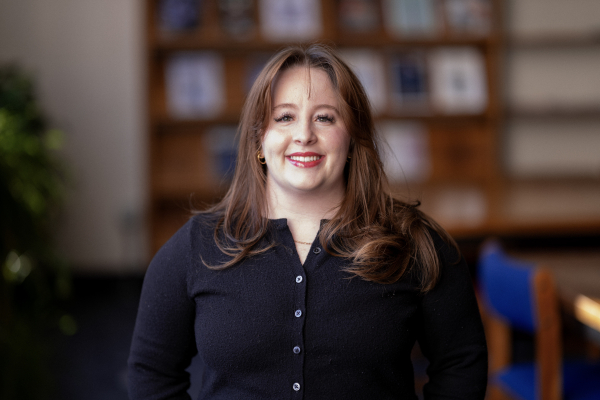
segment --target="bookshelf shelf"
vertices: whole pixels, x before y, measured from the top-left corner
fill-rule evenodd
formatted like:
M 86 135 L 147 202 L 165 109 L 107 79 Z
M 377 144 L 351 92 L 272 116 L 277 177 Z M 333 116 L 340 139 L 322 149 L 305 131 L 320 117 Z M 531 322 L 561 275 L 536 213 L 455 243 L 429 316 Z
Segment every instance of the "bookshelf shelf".
M 223 23 L 217 0 L 198 1 L 201 6 L 195 26 L 178 29 L 165 29 L 161 0 L 146 0 L 146 46 L 148 110 L 149 176 L 149 222 L 152 254 L 156 251 L 184 221 L 190 209 L 190 199 L 201 207 L 221 197 L 227 188 L 226 170 L 231 151 L 218 140 L 221 134 L 232 139 L 253 74 L 269 55 L 289 44 L 318 42 L 327 44 L 344 52 L 373 51 L 381 63 L 376 78 L 383 79 L 382 92 L 373 94 L 366 88 L 369 95 L 379 95 L 376 117 L 378 124 L 387 125 L 386 140 L 418 133 L 420 142 L 425 143 L 428 171 L 420 181 L 409 181 L 410 190 L 406 191 L 401 183 L 395 185 L 398 192 L 421 198 L 425 209 L 457 232 L 468 232 L 487 229 L 494 214 L 494 196 L 501 182 L 496 151 L 503 107 L 499 93 L 500 59 L 504 47 L 500 16 L 503 0 L 481 0 L 482 5 L 489 4 L 490 14 L 469 16 L 479 23 L 476 34 L 471 26 L 459 27 L 451 25 L 447 9 L 437 8 L 435 34 L 398 34 L 391 30 L 407 28 L 400 25 L 391 28 L 385 4 L 397 5 L 402 2 L 374 1 L 377 26 L 369 31 L 353 31 L 341 22 L 351 18 L 355 22 L 364 18 L 363 14 L 345 15 L 342 10 L 346 0 L 320 0 L 320 28 L 316 36 L 285 41 L 269 40 L 263 25 L 265 21 L 260 7 L 262 0 L 253 0 L 247 15 L 253 22 L 244 35 L 231 36 Z M 179 85 L 186 87 L 199 83 L 178 81 L 190 64 L 196 63 L 203 73 L 218 77 L 200 84 L 206 86 L 223 78 L 221 87 L 209 87 L 207 91 L 222 105 L 207 110 L 210 104 L 200 94 L 206 87 L 199 88 L 190 109 L 185 108 L 190 100 L 173 89 Z M 417 105 L 402 87 L 404 69 L 419 74 L 418 88 L 427 98 Z M 466 83 L 473 91 L 464 98 L 447 96 L 454 89 L 450 81 L 442 81 L 449 72 L 458 80 L 467 79 Z M 481 212 L 475 216 L 466 214 L 455 204 L 444 203 L 448 197 L 456 203 L 472 201 Z M 455 216 L 444 220 L 444 210 Z M 410 64 L 413 54 L 421 61 Z M 456 216 L 468 222 L 456 223 Z M 438 69 L 445 61 L 447 70 Z M 374 61 L 367 55 L 367 65 Z M 200 115 L 193 114 L 200 106 Z
M 184 35 L 180 37 L 163 38 L 157 39 L 154 50 L 159 54 L 177 51 L 212 50 L 217 50 L 226 53 L 250 53 L 260 51 L 275 51 L 286 46 L 286 44 L 262 40 L 252 41 L 241 41 L 229 38 L 207 38 Z M 358 47 L 362 46 L 372 48 L 386 49 L 390 50 L 395 48 L 453 46 L 469 46 L 484 47 L 496 45 L 498 40 L 493 38 L 463 37 L 428 39 L 397 39 L 384 36 L 379 38 L 375 41 L 358 34 L 346 34 L 329 41 L 323 40 L 322 42 L 333 44 L 339 47 Z
M 551 177 L 531 179 L 515 178 L 505 180 L 499 194 L 502 200 L 503 206 L 498 208 L 497 213 L 491 221 L 490 228 L 499 235 L 503 234 L 507 235 L 576 234 L 600 234 L 600 204 L 597 200 L 600 196 L 600 177 L 577 178 L 569 177 Z
M 491 38 L 487 38 L 475 37 L 471 38 L 467 37 L 450 37 L 434 38 L 412 39 L 397 39 L 384 36 L 375 41 L 369 38 L 365 38 L 360 35 L 347 34 L 341 36 L 337 41 L 337 45 L 354 47 L 361 46 L 366 46 L 372 48 L 392 49 L 396 48 L 417 47 L 423 47 L 456 46 L 469 46 L 484 47 L 495 44 L 495 39 Z
M 507 237 L 557 235 L 600 235 L 600 203 L 594 199 L 600 198 L 600 177 L 588 178 L 553 177 L 545 179 L 504 179 L 492 187 L 496 202 L 488 210 L 487 218 L 482 220 L 463 218 L 458 209 L 449 209 L 437 216 L 438 221 L 457 239 L 479 239 L 491 236 L 503 236 Z M 409 190 L 406 184 L 397 186 L 395 193 L 409 197 L 415 193 L 426 193 L 433 201 L 423 205 L 426 212 L 434 213 L 431 204 L 435 204 L 435 197 L 445 195 L 457 188 L 470 188 L 473 182 L 457 182 L 439 181 L 420 186 L 412 185 Z
M 497 237 L 521 237 L 526 236 L 530 237 L 551 236 L 582 235 L 596 235 L 600 234 L 600 216 L 590 220 L 589 218 L 578 220 L 568 219 L 556 221 L 556 220 L 540 218 L 534 221 L 530 220 L 526 221 L 515 219 L 509 219 L 505 217 L 498 217 L 492 221 L 478 226 L 458 225 L 445 226 L 447 230 L 456 240 L 480 239 L 492 236 Z
M 507 44 L 510 48 L 523 49 L 548 48 L 570 48 L 575 47 L 600 46 L 600 31 L 595 32 L 569 33 L 552 32 L 513 36 L 507 40 Z
M 526 119 L 535 119 L 539 120 L 548 119 L 578 119 L 582 120 L 595 119 L 600 119 L 600 105 L 578 106 L 566 105 L 564 106 L 521 106 L 507 109 L 506 113 L 508 117 Z
M 200 50 L 205 51 L 216 50 L 224 53 L 247 54 L 259 51 L 271 52 L 283 47 L 283 44 L 270 42 L 260 41 L 244 42 L 229 38 L 206 38 L 195 36 L 183 36 L 179 38 L 164 38 L 157 40 L 154 49 L 157 53 L 162 54 L 177 51 L 189 51 Z

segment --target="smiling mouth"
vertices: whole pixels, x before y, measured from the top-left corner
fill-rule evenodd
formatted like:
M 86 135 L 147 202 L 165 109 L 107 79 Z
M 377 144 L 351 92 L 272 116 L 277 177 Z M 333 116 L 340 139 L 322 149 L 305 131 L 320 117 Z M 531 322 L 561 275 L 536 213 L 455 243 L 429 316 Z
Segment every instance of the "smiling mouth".
M 297 156 L 291 155 L 293 156 L 289 156 L 290 160 L 301 162 L 310 162 L 319 160 L 322 156 Z
M 295 153 L 297 154 L 292 154 L 287 157 L 290 163 L 295 166 L 301 168 L 312 168 L 318 166 L 325 158 L 325 156 L 314 153 Z

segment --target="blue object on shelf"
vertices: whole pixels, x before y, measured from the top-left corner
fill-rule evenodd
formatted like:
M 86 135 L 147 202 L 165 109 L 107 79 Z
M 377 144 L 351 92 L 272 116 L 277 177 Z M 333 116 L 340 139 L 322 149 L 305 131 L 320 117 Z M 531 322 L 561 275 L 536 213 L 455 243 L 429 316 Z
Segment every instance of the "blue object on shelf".
M 199 25 L 200 11 L 200 0 L 160 0 L 158 9 L 160 25 L 161 28 L 166 31 L 183 31 L 195 29 Z

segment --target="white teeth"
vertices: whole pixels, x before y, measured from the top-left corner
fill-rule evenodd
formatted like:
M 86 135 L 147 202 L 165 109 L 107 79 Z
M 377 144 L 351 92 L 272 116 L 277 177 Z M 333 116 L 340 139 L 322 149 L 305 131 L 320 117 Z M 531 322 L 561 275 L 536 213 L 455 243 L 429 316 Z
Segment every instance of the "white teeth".
M 290 159 L 296 161 L 302 162 L 306 162 L 315 161 L 321 158 L 320 156 L 310 156 L 306 157 L 300 156 L 290 156 Z

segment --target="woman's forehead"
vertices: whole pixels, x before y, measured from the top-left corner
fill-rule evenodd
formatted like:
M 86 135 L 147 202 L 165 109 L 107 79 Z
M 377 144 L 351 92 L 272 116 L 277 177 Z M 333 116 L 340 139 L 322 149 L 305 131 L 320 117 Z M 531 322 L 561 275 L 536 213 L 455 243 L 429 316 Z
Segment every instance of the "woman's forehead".
M 283 98 L 298 97 L 304 97 L 314 100 L 315 96 L 321 99 L 336 103 L 338 102 L 338 94 L 327 72 L 323 69 L 301 65 L 297 65 L 279 71 L 273 80 L 271 87 L 271 96 L 274 103 L 283 101 Z M 273 108 L 277 104 L 272 104 Z

